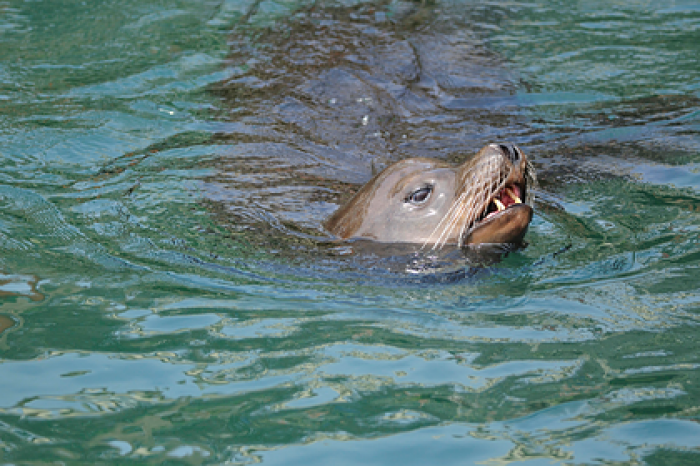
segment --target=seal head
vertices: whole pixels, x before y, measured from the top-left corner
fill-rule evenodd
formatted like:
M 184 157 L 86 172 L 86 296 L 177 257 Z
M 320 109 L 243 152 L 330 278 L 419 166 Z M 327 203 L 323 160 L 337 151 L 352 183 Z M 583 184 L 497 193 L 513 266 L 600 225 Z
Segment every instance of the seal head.
M 517 244 L 521 242 L 532 218 L 531 194 L 535 181 L 534 170 L 524 153 L 513 144 L 490 144 L 460 166 L 454 166 L 434 159 L 420 158 L 407 159 L 390 165 L 364 185 L 348 203 L 340 208 L 326 221 L 325 226 L 329 232 L 341 238 L 365 238 L 383 242 L 422 244 L 422 248 L 439 249 L 447 245 L 467 246 L 488 243 L 502 243 Z

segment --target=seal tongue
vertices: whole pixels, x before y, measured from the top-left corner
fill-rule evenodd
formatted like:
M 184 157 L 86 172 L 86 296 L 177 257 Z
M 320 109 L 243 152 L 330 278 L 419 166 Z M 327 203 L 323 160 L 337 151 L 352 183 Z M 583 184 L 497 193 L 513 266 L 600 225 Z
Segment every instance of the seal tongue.
M 499 194 L 499 199 L 506 209 L 510 205 L 522 203 L 520 196 L 520 188 L 516 185 L 512 185 L 504 188 Z
M 492 203 L 487 212 L 486 219 L 500 212 L 505 210 L 509 207 L 516 204 L 522 204 L 521 195 L 521 189 L 516 185 L 509 185 L 502 189 L 493 199 Z

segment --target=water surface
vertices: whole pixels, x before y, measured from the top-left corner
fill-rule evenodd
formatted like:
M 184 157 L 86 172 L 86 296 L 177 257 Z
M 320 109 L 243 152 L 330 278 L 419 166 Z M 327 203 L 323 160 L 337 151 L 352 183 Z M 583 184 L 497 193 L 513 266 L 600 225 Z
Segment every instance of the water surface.
M 700 71 L 697 58 L 700 9 L 692 2 L 536 2 L 219 2 L 8 2 L 0 3 L 0 456 L 3 462 L 262 464 L 695 464 L 700 449 L 698 324 Z M 405 157 L 426 155 L 457 163 L 490 141 L 514 141 L 530 155 L 539 171 L 540 188 L 526 248 L 489 267 L 407 275 L 388 257 L 357 257 L 351 246 L 329 242 L 321 222 L 380 167 Z

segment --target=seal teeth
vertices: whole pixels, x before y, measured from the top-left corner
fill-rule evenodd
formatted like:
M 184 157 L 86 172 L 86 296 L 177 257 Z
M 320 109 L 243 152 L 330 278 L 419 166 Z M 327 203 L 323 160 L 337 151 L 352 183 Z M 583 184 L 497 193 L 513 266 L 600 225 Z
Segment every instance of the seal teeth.
M 499 211 L 505 210 L 505 206 L 504 205 L 499 199 L 495 198 L 494 197 L 493 201 L 496 205 Z
M 510 187 L 506 187 L 505 190 L 508 195 L 513 199 L 514 203 L 522 203 L 522 201 L 520 198 Z

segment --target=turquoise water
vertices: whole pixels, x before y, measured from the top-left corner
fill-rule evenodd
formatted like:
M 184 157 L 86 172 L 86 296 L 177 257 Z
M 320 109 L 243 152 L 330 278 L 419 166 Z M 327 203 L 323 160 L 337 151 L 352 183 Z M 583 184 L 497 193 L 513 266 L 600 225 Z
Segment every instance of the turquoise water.
M 700 460 L 700 369 L 698 327 L 700 264 L 700 137 L 700 8 L 693 2 L 400 3 L 200 2 L 26 2 L 0 1 L 0 459 L 3 463 L 276 464 L 620 464 L 685 465 Z M 418 275 L 400 272 L 401 258 L 360 256 L 351 245 L 329 243 L 320 223 L 376 169 L 394 160 L 421 154 L 458 162 L 490 141 L 513 140 L 534 160 L 541 181 L 527 248 L 491 266 Z

